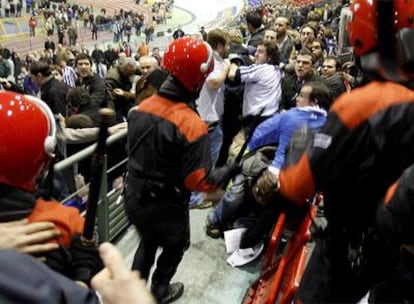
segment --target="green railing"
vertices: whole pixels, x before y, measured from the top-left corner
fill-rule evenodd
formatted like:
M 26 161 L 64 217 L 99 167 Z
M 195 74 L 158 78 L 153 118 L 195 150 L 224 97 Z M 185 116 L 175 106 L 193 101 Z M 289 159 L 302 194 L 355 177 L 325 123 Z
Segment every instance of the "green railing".
M 113 189 L 108 192 L 108 175 L 113 171 L 127 162 L 126 158 L 108 169 L 107 166 L 107 161 L 105 160 L 100 188 L 100 200 L 98 204 L 97 225 L 100 241 L 111 241 L 119 235 L 128 225 L 128 221 L 125 214 L 123 200 L 122 202 L 121 190 Z M 95 143 L 80 151 L 55 164 L 54 167 L 55 172 L 62 172 L 67 169 L 74 169 L 80 161 L 84 160 L 91 157 L 96 148 L 96 143 Z M 127 131 L 123 130 L 107 138 L 107 146 L 111 145 L 120 140 L 126 138 Z M 83 189 L 89 186 L 89 184 L 72 193 L 61 201 L 63 203 L 75 198 Z

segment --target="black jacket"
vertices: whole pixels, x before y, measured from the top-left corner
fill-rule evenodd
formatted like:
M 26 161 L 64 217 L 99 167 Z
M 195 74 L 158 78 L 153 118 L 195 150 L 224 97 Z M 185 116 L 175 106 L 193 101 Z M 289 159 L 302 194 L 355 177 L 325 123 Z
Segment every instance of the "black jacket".
M 125 201 L 127 214 L 131 222 L 135 224 L 144 236 L 153 235 L 163 238 L 160 243 L 173 242 L 180 240 L 187 240 L 189 236 L 187 231 L 188 223 L 188 202 L 190 191 L 212 191 L 227 180 L 232 171 L 225 167 L 212 170 L 209 151 L 208 134 L 208 128 L 191 106 L 196 96 L 190 93 L 170 75 L 161 86 L 158 93 L 144 100 L 137 109 L 130 110 L 128 121 L 128 175 L 125 193 Z
M 46 82 L 42 84 L 41 89 L 41 99 L 46 102 L 54 114 L 61 113 L 65 118 L 67 114 L 67 108 L 66 95 L 69 88 L 66 84 L 58 80 L 51 76 Z
M 90 95 L 92 104 L 95 104 L 101 107 L 103 106 L 107 106 L 107 94 L 105 82 L 103 79 L 96 74 L 83 78 L 79 78 L 78 83 L 77 81 L 77 86 L 83 87 L 87 89 Z
M 299 92 L 304 83 L 308 81 L 324 81 L 321 77 L 312 73 L 302 80 L 300 84 L 294 71 L 291 75 L 286 75 L 282 81 L 282 99 L 279 108 L 282 109 L 287 110 L 291 108 L 296 106 L 296 101 L 295 97 Z

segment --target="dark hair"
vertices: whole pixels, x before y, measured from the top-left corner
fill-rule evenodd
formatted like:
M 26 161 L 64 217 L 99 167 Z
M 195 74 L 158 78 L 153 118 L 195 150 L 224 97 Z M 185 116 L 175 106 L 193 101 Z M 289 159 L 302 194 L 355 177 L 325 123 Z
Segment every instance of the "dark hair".
M 79 129 L 80 128 L 90 128 L 95 127 L 95 124 L 93 120 L 89 116 L 82 114 L 77 114 L 70 116 L 66 121 L 66 127 L 69 128 Z
M 311 29 L 313 31 L 315 39 L 317 37 L 317 33 L 318 33 L 317 29 L 311 24 L 307 23 L 303 25 L 302 25 L 301 29 L 300 27 L 299 33 L 301 33 L 303 29 L 307 27 Z
M 35 75 L 40 73 L 42 76 L 47 77 L 51 75 L 51 71 L 50 67 L 48 63 L 44 61 L 34 61 L 30 66 L 30 74 L 31 74 Z
M 330 60 L 334 60 L 335 62 L 335 66 L 337 71 L 340 71 L 342 66 L 341 61 L 337 56 L 326 56 L 323 60 L 323 61 Z
M 77 65 L 78 61 L 81 60 L 87 59 L 90 63 L 91 67 L 92 65 L 92 60 L 90 56 L 84 53 L 80 53 L 76 56 L 75 61 L 75 65 Z
M 301 55 L 304 56 L 310 56 L 312 61 L 312 63 L 313 65 L 316 61 L 315 55 L 308 49 L 306 48 L 302 48 L 299 52 L 297 56 Z
M 207 35 L 207 42 L 214 50 L 217 49 L 217 48 L 219 44 L 226 45 L 230 40 L 228 33 L 220 29 L 216 29 L 209 31 Z
M 263 41 L 258 45 L 264 45 L 264 46 L 266 49 L 266 53 L 267 55 L 270 59 L 269 64 L 276 65 L 278 65 L 280 62 L 280 54 L 279 49 L 275 41 Z
M 260 27 L 262 24 L 262 19 L 261 15 L 256 12 L 251 11 L 253 12 L 248 12 L 246 15 L 246 22 L 252 25 L 255 29 L 260 28 Z
M 333 101 L 333 98 L 330 90 L 326 84 L 322 81 L 309 81 L 304 84 L 304 86 L 310 86 L 312 89 L 310 96 L 311 101 L 312 100 L 317 100 L 320 107 L 328 111 Z
M 89 105 L 91 102 L 91 98 L 89 93 L 88 90 L 82 87 L 76 87 L 74 88 L 70 88 L 67 93 L 67 101 L 71 106 L 80 107 L 78 108 L 83 107 Z

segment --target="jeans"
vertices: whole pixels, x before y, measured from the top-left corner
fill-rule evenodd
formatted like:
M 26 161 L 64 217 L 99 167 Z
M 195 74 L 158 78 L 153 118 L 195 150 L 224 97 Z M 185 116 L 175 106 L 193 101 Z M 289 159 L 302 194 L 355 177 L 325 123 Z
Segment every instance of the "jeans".
M 218 159 L 222 143 L 223 137 L 222 129 L 221 128 L 220 124 L 217 125 L 217 126 L 209 128 L 208 134 L 209 146 L 210 150 L 209 150 L 211 162 L 213 167 L 214 167 Z M 205 193 L 201 192 L 192 192 L 191 195 L 189 205 L 191 206 L 200 205 L 203 201 L 205 197 Z
M 230 221 L 236 217 L 241 206 L 243 205 L 245 196 L 246 178 L 243 174 L 239 174 L 234 178 L 232 186 L 225 193 L 214 210 L 211 211 L 208 216 L 211 223 L 215 225 L 219 225 L 223 230 L 227 230 L 227 225 Z

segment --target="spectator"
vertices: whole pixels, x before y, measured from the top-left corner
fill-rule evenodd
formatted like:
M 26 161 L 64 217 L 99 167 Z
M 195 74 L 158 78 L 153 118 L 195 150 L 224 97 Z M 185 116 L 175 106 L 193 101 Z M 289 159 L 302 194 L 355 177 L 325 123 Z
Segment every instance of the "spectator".
M 280 58 L 279 52 L 275 42 L 263 41 L 258 45 L 255 55 L 255 64 L 248 66 L 238 66 L 234 63 L 232 63 L 228 77 L 233 81 L 237 83 L 245 83 L 244 89 L 242 114 L 243 118 L 242 122 L 244 135 L 248 136 L 259 123 L 277 112 L 282 95 L 281 80 L 282 82 L 282 73 L 278 66 Z
M 28 23 L 30 35 L 30 37 L 34 37 L 35 35 L 35 30 L 37 26 L 37 22 L 33 16 L 29 19 Z
M 178 28 L 174 31 L 172 35 L 173 39 L 177 39 L 185 36 L 185 34 L 181 27 L 182 26 L 178 26 Z
M 142 40 L 137 49 L 137 54 L 138 52 L 139 57 L 146 56 L 150 55 L 149 54 L 149 48 L 148 44 L 143 41 Z
M 281 103 L 280 108 L 286 110 L 290 108 L 295 106 L 296 102 L 296 96 L 300 91 L 305 82 L 310 81 L 319 81 L 322 79 L 317 75 L 316 75 L 313 68 L 314 60 L 315 60 L 313 55 L 310 51 L 306 49 L 302 49 L 297 56 L 297 58 L 294 64 L 294 73 L 288 73 L 284 78 L 282 84 L 282 99 Z
M 54 78 L 51 72 L 50 66 L 47 63 L 40 61 L 34 62 L 30 65 L 30 74 L 33 81 L 35 83 L 40 87 L 41 95 L 42 100 L 51 108 L 52 113 L 56 114 L 67 115 L 66 99 L 66 94 L 68 90 L 68 86 Z
M 100 118 L 99 111 L 100 107 L 96 104 L 91 102 L 91 98 L 87 89 L 80 87 L 75 88 L 68 89 L 67 98 L 70 115 L 69 118 L 75 115 L 83 115 L 89 118 L 91 122 L 88 126 L 78 126 L 77 128 L 94 127 L 98 127 L 100 122 Z M 69 128 L 76 128 L 74 127 L 69 125 L 69 123 L 67 120 L 66 125 Z
M 24 66 L 22 67 L 21 68 L 21 73 L 20 75 L 24 76 L 22 86 L 24 90 L 24 93 L 29 95 L 36 96 L 37 96 L 40 90 L 38 85 L 35 83 L 33 81 L 27 69 L 28 68 Z
M 52 50 L 53 53 L 55 50 L 55 44 L 52 40 L 51 37 L 48 36 L 46 39 L 46 40 L 44 44 L 44 48 L 47 52 L 47 50 Z
M 99 106 L 100 107 L 108 106 L 107 103 L 107 94 L 105 82 L 102 78 L 92 72 L 92 59 L 88 55 L 84 54 L 79 54 L 76 58 L 75 63 L 78 74 L 77 86 L 85 88 L 88 92 L 91 99 L 91 103 Z
M 152 50 L 151 55 L 153 57 L 157 60 L 158 65 L 160 66 L 162 61 L 162 58 L 160 54 L 160 49 L 158 47 L 154 47 Z
M 130 77 L 136 74 L 137 67 L 137 63 L 134 59 L 129 57 L 120 58 L 119 63 L 109 70 L 105 78 L 106 86 L 109 93 L 111 107 L 115 109 L 117 122 L 127 121 L 126 120 L 130 108 L 134 106 L 135 102 L 135 97 L 133 93 L 131 93 L 132 83 Z
M 96 73 L 102 78 L 104 78 L 107 72 L 107 68 L 105 64 L 105 59 L 104 52 L 100 49 L 98 44 L 96 44 L 94 45 L 94 49 L 92 52 L 91 57 L 93 61 L 94 67 L 95 65 Z
M 248 39 L 247 45 L 249 45 L 256 48 L 257 47 L 259 43 L 261 43 L 264 37 L 264 32 L 265 30 L 263 26 L 262 28 L 262 18 L 260 14 L 254 11 L 249 11 L 246 15 L 246 23 L 247 29 L 250 35 Z
M 61 60 L 59 64 L 62 70 L 62 81 L 67 85 L 72 88 L 76 86 L 76 84 L 77 76 L 75 71 L 72 67 L 67 65 L 66 61 L 62 60 Z
M 209 152 L 212 165 L 214 168 L 218 159 L 223 137 L 221 126 L 221 121 L 224 108 L 224 84 L 230 68 L 230 64 L 223 60 L 227 57 L 230 45 L 230 39 L 228 33 L 220 29 L 212 29 L 207 36 L 207 42 L 214 51 L 214 69 L 207 77 L 203 85 L 196 103 L 197 109 L 201 119 L 207 124 L 208 128 Z M 211 207 L 212 201 L 204 201 L 205 193 L 199 192 L 193 192 L 190 198 L 189 204 L 190 208 L 206 208 Z
M 92 40 L 94 40 L 92 39 L 98 40 L 98 24 L 97 26 L 96 22 L 93 22 L 91 26 Z
M 118 57 L 117 53 L 115 51 L 113 45 L 109 44 L 107 47 L 107 51 L 106 49 L 104 53 L 105 61 L 107 66 L 107 70 L 108 70 L 113 66 L 115 62 Z
M 207 39 L 207 32 L 205 31 L 205 27 L 203 26 L 202 25 L 199 32 L 201 33 L 202 37 L 202 38 L 205 42 Z
M 9 63 L 7 59 L 3 58 L 0 54 L 0 78 L 8 78 L 11 73 L 11 68 Z
M 343 77 L 340 72 L 340 64 L 337 58 L 332 56 L 330 56 L 325 58 L 322 65 L 322 78 L 324 78 L 328 86 L 331 90 L 334 100 L 343 93 L 347 91 L 346 85 L 346 81 Z

